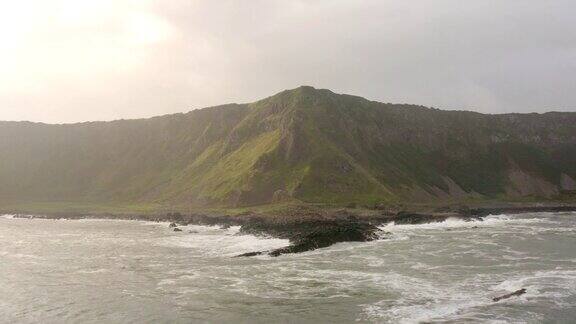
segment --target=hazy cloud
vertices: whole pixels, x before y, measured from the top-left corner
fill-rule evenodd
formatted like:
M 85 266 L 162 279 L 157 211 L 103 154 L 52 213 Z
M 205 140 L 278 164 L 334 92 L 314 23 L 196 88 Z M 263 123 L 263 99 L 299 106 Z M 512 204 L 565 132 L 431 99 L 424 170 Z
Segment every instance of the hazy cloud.
M 479 0 L 475 1 L 447 0 L 394 1 L 390 0 L 166 0 L 162 1 L 128 0 L 30 0 L 0 1 L 0 120 L 26 120 L 58 122 L 144 117 L 231 102 L 248 102 L 304 84 L 360 95 L 378 101 L 416 103 L 448 109 L 468 109 L 486 112 L 576 110 L 576 21 L 573 17 L 576 5 L 570 0 Z

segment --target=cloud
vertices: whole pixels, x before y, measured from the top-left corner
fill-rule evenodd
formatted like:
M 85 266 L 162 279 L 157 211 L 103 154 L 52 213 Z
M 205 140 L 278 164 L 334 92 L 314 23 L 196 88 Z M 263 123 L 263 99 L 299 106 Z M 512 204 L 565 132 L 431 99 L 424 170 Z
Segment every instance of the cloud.
M 448 109 L 469 109 L 492 113 L 518 111 L 574 110 L 576 100 L 576 23 L 571 15 L 576 5 L 567 0 L 545 1 L 499 1 L 423 0 L 416 2 L 393 0 L 307 0 L 137 1 L 23 0 L 0 2 L 0 119 L 63 122 L 144 117 L 231 102 L 245 102 L 262 98 L 280 90 L 306 84 L 364 96 L 378 101 L 416 103 Z

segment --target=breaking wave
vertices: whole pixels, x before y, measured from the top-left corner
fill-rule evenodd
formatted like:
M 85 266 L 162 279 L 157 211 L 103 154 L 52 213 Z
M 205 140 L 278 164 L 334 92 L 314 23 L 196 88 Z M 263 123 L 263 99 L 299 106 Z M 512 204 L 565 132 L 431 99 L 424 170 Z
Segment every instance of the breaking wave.
M 160 245 L 185 248 L 190 248 L 202 255 L 214 257 L 223 256 L 227 257 L 255 251 L 264 251 L 284 247 L 289 245 L 289 240 L 266 237 L 262 236 L 246 235 L 240 234 L 240 226 L 233 226 L 226 228 L 215 226 L 187 225 L 189 226 L 179 226 L 183 230 L 183 234 L 178 233 L 162 239 L 159 243 Z
M 516 225 L 540 223 L 550 223 L 550 220 L 543 218 L 524 218 L 514 217 L 507 215 L 490 215 L 481 220 L 468 220 L 457 218 L 449 218 L 441 222 L 437 222 L 411 225 L 413 224 L 396 224 L 393 222 L 380 227 L 382 230 L 391 232 L 400 231 L 433 230 L 442 229 L 465 228 L 488 227 L 494 227 L 510 225 Z

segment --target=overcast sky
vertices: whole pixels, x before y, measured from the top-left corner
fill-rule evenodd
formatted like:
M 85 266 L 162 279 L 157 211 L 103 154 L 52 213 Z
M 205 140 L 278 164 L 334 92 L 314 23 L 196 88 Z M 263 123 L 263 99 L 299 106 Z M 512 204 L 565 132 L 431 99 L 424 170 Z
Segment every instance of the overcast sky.
M 28 120 L 54 123 L 146 117 L 233 102 L 250 102 L 289 88 L 305 85 L 358 95 L 383 102 L 412 103 L 446 109 L 465 109 L 492 113 L 511 112 L 576 111 L 576 2 L 572 0 L 320 0 L 96 0 L 0 0 L 0 120 Z

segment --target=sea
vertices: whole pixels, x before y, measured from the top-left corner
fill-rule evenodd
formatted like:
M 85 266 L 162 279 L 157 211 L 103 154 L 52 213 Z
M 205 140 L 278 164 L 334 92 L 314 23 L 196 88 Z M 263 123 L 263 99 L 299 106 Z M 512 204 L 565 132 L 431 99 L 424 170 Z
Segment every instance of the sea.
M 15 218 L 12 214 L 0 216 L 0 323 L 576 323 L 576 213 L 532 213 L 517 215 L 492 215 L 481 221 L 446 220 L 440 223 L 417 225 L 398 225 L 391 223 L 380 227 L 390 234 L 371 242 L 339 243 L 327 248 L 276 257 L 263 256 L 235 258 L 238 254 L 282 247 L 290 244 L 286 240 L 240 234 L 239 227 L 186 226 L 176 233 L 165 223 L 112 220 L 60 220 Z M 494 302 L 493 298 L 519 290 L 526 289 L 525 294 Z

